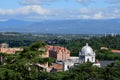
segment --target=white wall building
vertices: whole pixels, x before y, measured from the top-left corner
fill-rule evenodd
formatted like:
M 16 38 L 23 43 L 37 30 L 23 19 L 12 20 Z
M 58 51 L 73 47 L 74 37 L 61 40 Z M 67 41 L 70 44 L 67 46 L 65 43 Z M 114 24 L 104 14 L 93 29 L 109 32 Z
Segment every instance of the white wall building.
M 93 65 L 93 66 L 97 66 L 100 67 L 100 63 L 97 61 L 96 61 L 95 57 L 95 53 L 92 48 L 88 45 L 88 44 L 87 42 L 85 46 L 83 46 L 83 47 L 79 53 L 79 57 L 72 57 L 69 59 L 64 61 L 63 64 L 63 71 L 68 70 L 70 69 L 68 68 L 75 66 L 77 64 L 81 64 L 85 62 L 89 62 L 88 61 L 94 64 Z
M 94 63 L 95 61 L 95 53 L 92 48 L 87 44 L 89 43 L 86 43 L 86 44 L 79 53 L 79 62 L 81 63 L 89 61 L 90 62 Z

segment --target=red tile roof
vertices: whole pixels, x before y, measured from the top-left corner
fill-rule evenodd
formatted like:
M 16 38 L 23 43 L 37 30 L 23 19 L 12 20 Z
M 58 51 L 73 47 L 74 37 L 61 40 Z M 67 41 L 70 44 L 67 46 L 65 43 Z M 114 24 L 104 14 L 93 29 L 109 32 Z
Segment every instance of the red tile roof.
M 53 63 L 50 67 L 49 65 L 49 68 L 54 68 L 58 70 L 56 71 L 62 71 L 62 64 Z
M 112 50 L 113 53 L 120 53 L 120 50 Z

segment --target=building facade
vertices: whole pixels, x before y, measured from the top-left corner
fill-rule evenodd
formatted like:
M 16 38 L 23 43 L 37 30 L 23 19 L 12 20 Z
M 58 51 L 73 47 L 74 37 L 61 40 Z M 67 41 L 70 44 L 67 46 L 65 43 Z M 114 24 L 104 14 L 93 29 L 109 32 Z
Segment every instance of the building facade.
M 0 52 L 2 53 L 11 54 L 15 54 L 16 52 L 23 51 L 23 48 L 10 48 L 8 44 L 7 43 L 4 43 L 0 44 Z
M 70 58 L 70 51 L 67 49 L 63 47 L 57 46 L 46 45 L 46 49 L 48 54 L 49 54 L 49 57 L 51 57 L 59 61 L 62 61 L 63 59 L 66 60 Z
M 95 59 L 95 53 L 92 48 L 88 45 L 88 44 L 87 42 L 85 46 L 83 46 L 83 47 L 79 53 L 79 56 L 77 57 L 71 57 L 70 59 L 63 61 L 63 69 L 64 71 L 69 70 L 69 69 L 74 67 L 76 65 L 81 64 L 86 62 L 90 62 L 93 63 L 93 66 L 97 66 L 100 67 L 100 65 L 99 61 Z
M 95 53 L 92 48 L 87 44 L 89 43 L 86 43 L 86 44 L 79 53 L 79 62 L 82 63 L 89 61 L 90 62 L 94 63 L 95 61 Z

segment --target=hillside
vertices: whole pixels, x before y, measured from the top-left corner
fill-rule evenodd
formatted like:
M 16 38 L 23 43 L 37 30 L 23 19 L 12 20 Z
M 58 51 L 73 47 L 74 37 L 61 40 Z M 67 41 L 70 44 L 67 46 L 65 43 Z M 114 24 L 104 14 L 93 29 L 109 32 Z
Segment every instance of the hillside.
M 9 20 L 5 22 L 0 22 L 0 31 L 3 32 L 29 32 L 44 33 L 59 33 L 70 34 L 68 33 L 75 34 L 95 34 L 110 33 L 116 33 L 120 34 L 120 27 L 119 29 L 120 25 L 120 19 L 114 19 L 110 20 L 65 20 L 49 21 L 50 20 L 37 22 L 27 21 L 13 20 Z

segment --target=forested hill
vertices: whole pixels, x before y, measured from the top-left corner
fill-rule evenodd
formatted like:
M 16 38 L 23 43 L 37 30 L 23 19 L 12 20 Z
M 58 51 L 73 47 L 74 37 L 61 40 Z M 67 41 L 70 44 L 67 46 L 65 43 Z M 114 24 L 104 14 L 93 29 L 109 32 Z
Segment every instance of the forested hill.
M 106 33 L 116 33 L 120 34 L 120 19 L 111 19 L 109 20 L 55 20 L 49 21 L 51 20 L 43 21 L 36 22 L 30 21 L 26 21 L 14 20 L 10 20 L 2 22 L 0 22 L 0 31 L 3 32 L 29 32 L 44 33 L 57 33 L 70 34 L 68 33 L 74 34 L 72 33 L 77 34 L 91 34 Z

